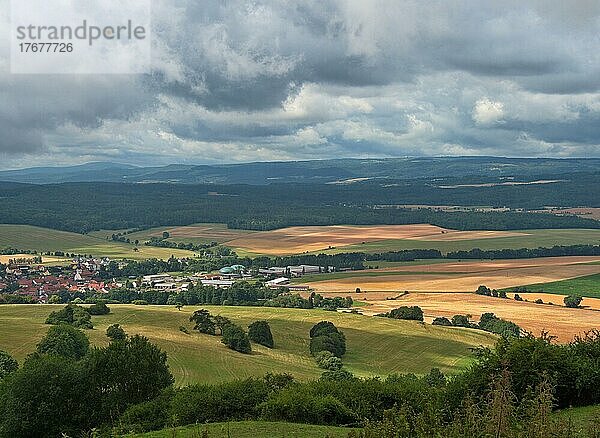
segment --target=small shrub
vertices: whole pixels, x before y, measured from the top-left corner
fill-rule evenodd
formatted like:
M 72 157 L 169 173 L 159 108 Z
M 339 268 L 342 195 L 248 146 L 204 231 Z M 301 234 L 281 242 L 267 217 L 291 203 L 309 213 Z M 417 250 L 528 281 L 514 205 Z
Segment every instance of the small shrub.
M 320 380 L 327 381 L 346 381 L 355 379 L 355 377 L 352 373 L 348 371 L 343 369 L 337 370 L 330 370 L 326 371 L 321 375 Z
M 87 354 L 89 347 L 89 341 L 85 334 L 74 327 L 67 324 L 60 324 L 49 329 L 47 333 L 37 346 L 37 352 L 39 353 L 52 355 L 79 360 Z
M 132 304 L 137 305 L 148 305 L 148 302 L 145 300 L 138 300 L 140 299 L 131 301 Z
M 153 400 L 130 406 L 123 414 L 119 420 L 120 425 L 116 428 L 119 434 L 140 433 L 162 429 L 168 426 L 170 405 L 174 395 L 172 388 L 168 388 L 159 396 Z
M 304 423 L 334 425 L 347 424 L 357 420 L 350 409 L 337 399 L 330 395 L 316 395 L 303 392 L 298 393 L 291 390 L 285 390 L 272 396 L 260 406 L 261 412 L 263 419 L 270 421 L 283 421 Z
M 105 315 L 110 313 L 110 308 L 103 302 L 97 302 L 88 308 L 87 310 L 90 315 Z

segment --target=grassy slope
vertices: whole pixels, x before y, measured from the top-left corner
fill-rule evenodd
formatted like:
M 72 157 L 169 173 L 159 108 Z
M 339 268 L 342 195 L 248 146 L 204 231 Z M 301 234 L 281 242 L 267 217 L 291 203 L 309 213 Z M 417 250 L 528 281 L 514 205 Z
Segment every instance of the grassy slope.
M 194 254 L 188 251 L 173 249 L 149 247 L 141 245 L 138 252 L 133 251 L 134 245 L 110 241 L 99 237 L 24 225 L 0 225 L 0 248 L 9 246 L 21 249 L 28 249 L 42 251 L 57 251 L 72 252 L 80 254 L 91 254 L 95 256 L 104 256 L 114 258 L 142 259 L 151 258 L 168 258 L 172 255 L 177 256 L 189 256 Z
M 195 425 L 129 436 L 139 438 L 170 438 L 172 437 L 183 438 L 201 437 L 203 432 L 206 430 L 211 438 L 227 438 L 231 437 L 242 438 L 328 438 L 346 438 L 349 432 L 356 429 L 327 426 L 320 426 L 279 422 L 247 421 L 240 422 L 216 423 L 201 425 Z
M 152 237 L 161 237 L 164 230 L 174 234 L 167 241 L 176 242 L 181 242 L 199 244 L 209 243 L 215 241 L 220 243 L 235 238 L 244 236 L 256 232 L 254 231 L 246 230 L 228 229 L 226 224 L 212 223 L 200 223 L 187 226 L 164 226 L 152 228 L 128 234 L 126 237 L 132 240 L 138 240 L 141 242 L 147 241 Z M 89 234 L 105 239 L 107 235 L 110 237 L 113 233 L 126 231 L 128 230 L 99 230 Z M 179 233 L 183 234 L 190 233 L 190 236 L 180 236 Z
M 600 298 L 600 274 L 595 274 L 561 281 L 533 284 L 525 286 L 529 291 L 536 292 L 541 292 L 565 295 L 574 294 L 578 294 L 584 297 Z
M 595 406 L 590 406 L 571 408 L 558 411 L 555 415 L 565 421 L 571 421 L 578 433 L 584 431 L 589 427 L 591 422 L 595 422 L 596 424 L 600 424 L 600 405 L 593 405 Z
M 215 314 L 221 314 L 244 326 L 255 320 L 262 319 L 269 320 L 276 344 L 273 350 L 255 345 L 252 355 L 245 355 L 229 350 L 221 344 L 219 337 L 197 334 L 185 334 L 178 329 L 182 325 L 191 327 L 188 318 L 195 308 L 185 307 L 181 312 L 169 306 L 151 306 L 111 305 L 112 314 L 94 317 L 95 329 L 86 332 L 94 344 L 106 343 L 105 331 L 109 324 L 120 323 L 128 333 L 139 333 L 145 335 L 162 347 L 169 354 L 169 363 L 179 385 L 197 382 L 214 382 L 255 375 L 259 376 L 269 372 L 288 372 L 300 379 L 317 378 L 320 373 L 308 351 L 308 332 L 313 324 L 322 320 L 331 320 L 346 333 L 348 353 L 344 356 L 344 362 L 349 370 L 361 376 L 408 372 L 424 373 L 437 366 L 445 372 L 456 372 L 468 364 L 471 358 L 470 347 L 493 344 L 495 338 L 484 332 L 466 329 L 439 327 L 412 322 L 337 313 L 320 310 L 203 306 Z M 0 306 L 0 349 L 8 351 L 20 361 L 33 350 L 48 328 L 44 321 L 47 315 L 62 306 L 38 305 Z
M 555 245 L 600 244 L 600 230 L 576 229 L 551 229 L 549 230 L 523 230 L 515 231 L 529 234 L 524 236 L 502 237 L 495 238 L 449 241 L 435 241 L 400 239 L 385 240 L 369 243 L 338 247 L 332 250 L 321 251 L 327 253 L 334 253 L 358 251 L 373 253 L 406 249 L 437 249 L 445 253 L 450 251 L 469 250 L 473 248 L 488 249 L 551 247 Z

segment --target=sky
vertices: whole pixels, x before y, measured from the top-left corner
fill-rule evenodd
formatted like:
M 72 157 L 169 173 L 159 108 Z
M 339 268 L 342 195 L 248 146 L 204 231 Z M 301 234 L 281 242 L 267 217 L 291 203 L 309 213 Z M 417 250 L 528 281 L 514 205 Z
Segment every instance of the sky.
M 150 73 L 134 75 L 10 75 L 9 1 L 0 0 L 0 169 L 106 161 L 146 165 L 177 163 L 219 163 L 352 157 L 381 157 L 487 155 L 528 157 L 600 157 L 600 2 L 596 0 L 407 1 L 393 0 L 298 0 L 249 1 L 227 0 L 152 0 L 152 67 Z

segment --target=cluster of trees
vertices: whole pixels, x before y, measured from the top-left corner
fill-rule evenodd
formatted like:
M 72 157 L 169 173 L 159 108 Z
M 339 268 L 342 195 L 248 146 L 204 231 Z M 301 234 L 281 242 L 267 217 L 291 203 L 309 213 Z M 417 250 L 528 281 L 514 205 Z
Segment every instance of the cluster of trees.
M 377 316 L 390 318 L 395 319 L 412 320 L 419 321 L 423 321 L 424 314 L 422 310 L 419 306 L 401 306 L 386 313 L 375 315 Z
M 128 277 L 138 277 L 146 275 L 152 275 L 164 272 L 176 272 L 185 270 L 188 265 L 187 261 L 172 257 L 167 260 L 153 259 L 147 259 L 139 261 L 130 261 L 125 265 L 121 267 L 117 261 L 110 261 L 107 266 L 102 266 L 98 274 L 100 278 L 105 279 Z
M 310 340 L 309 348 L 312 355 L 316 357 L 321 353 L 325 351 L 336 357 L 341 359 L 346 352 L 346 339 L 344 333 L 340 330 L 332 323 L 328 321 L 321 321 L 313 326 L 309 332 Z M 317 364 L 324 357 L 320 356 L 320 360 L 317 361 Z
M 0 182 L 0 196 L 3 200 L 3 207 L 0 213 L 0 223 L 28 224 L 83 233 L 101 229 L 145 228 L 168 225 L 186 225 L 201 222 L 227 223 L 230 228 L 262 230 L 301 225 L 370 224 L 400 224 L 431 223 L 442 227 L 465 230 L 471 229 L 594 228 L 600 227 L 599 221 L 571 216 L 520 212 L 436 211 L 428 209 L 411 210 L 396 207 L 403 204 L 458 205 L 491 205 L 521 208 L 541 208 L 545 205 L 581 205 L 594 206 L 597 202 L 592 191 L 581 191 L 582 186 L 595 187 L 598 183 L 598 175 L 575 176 L 570 174 L 569 180 L 553 184 L 483 187 L 458 187 L 451 190 L 433 186 L 426 180 L 405 181 L 398 185 L 382 186 L 380 182 L 344 185 L 304 184 L 300 185 L 270 184 L 265 186 L 98 183 L 70 183 L 47 185 L 17 185 Z M 31 205 L 36 205 L 35 215 L 31 211 Z M 76 216 L 69 213 L 75 210 L 81 213 Z M 216 192 L 224 196 L 211 196 Z
M 194 322 L 194 329 L 204 334 L 217 335 L 217 329 L 222 338 L 222 343 L 232 350 L 247 354 L 252 351 L 250 340 L 251 341 L 269 348 L 274 348 L 274 343 L 269 324 L 265 321 L 257 321 L 250 324 L 248 333 L 240 326 L 231 322 L 228 318 L 218 315 L 211 315 L 209 310 L 201 309 L 194 312 L 190 317 L 190 322 Z
M 582 302 L 583 298 L 579 295 L 578 295 L 573 294 L 568 296 L 564 297 L 563 301 L 566 307 L 573 308 L 578 308 Z
M 470 320 L 471 315 L 455 315 L 450 319 L 443 317 L 435 317 L 432 323 L 434 325 L 462 327 L 478 329 L 505 336 L 512 336 L 519 337 L 521 334 L 521 328 L 516 324 L 498 317 L 492 313 L 483 313 L 478 324 Z M 424 314 L 422 309 L 418 306 L 402 306 L 385 313 L 376 315 L 376 316 L 396 319 L 420 321 L 424 321 Z
M 435 325 L 461 327 L 478 329 L 501 335 L 504 337 L 519 337 L 522 333 L 522 329 L 515 323 L 498 317 L 493 313 L 483 313 L 478 324 L 471 321 L 471 315 L 455 315 L 450 319 L 443 317 L 436 317 L 431 324 Z
M 491 296 L 491 297 L 507 299 L 506 291 L 502 290 L 498 291 L 495 289 L 491 289 L 484 285 L 480 285 L 476 291 L 474 292 L 479 295 Z
M 0 305 L 3 304 L 35 304 L 36 302 L 31 296 L 17 295 L 9 293 L 4 294 L 0 294 Z M 6 292 L 10 292 L 10 288 L 9 290 Z
M 93 325 L 91 319 L 91 314 L 84 308 L 75 304 L 69 304 L 60 310 L 51 312 L 45 322 L 47 324 L 60 325 L 64 324 L 79 328 L 92 329 Z
M 91 329 L 93 328 L 93 324 L 91 320 L 91 315 L 105 315 L 110 313 L 110 308 L 102 300 L 94 303 L 89 307 L 85 308 L 73 303 L 70 303 L 62 309 L 50 313 L 45 322 L 46 324 L 59 325 L 67 325 L 78 328 Z
M 495 348 L 477 349 L 474 364 L 461 374 L 446 377 L 436 368 L 422 378 L 414 375 L 392 375 L 386 378 L 356 378 L 349 373 L 329 372 L 316 381 L 298 382 L 286 374 L 240 380 L 214 385 L 193 385 L 174 389 L 165 354 L 145 338 L 137 336 L 128 337 L 119 327 L 113 326 L 108 347 L 90 349 L 84 334 L 69 326 L 57 326 L 40 344 L 37 351 L 18 368 L 13 358 L 0 352 L 0 437 L 83 435 L 95 428 L 97 433 L 121 435 L 159 429 L 170 426 L 251 419 L 319 424 L 364 426 L 363 436 L 390 438 L 403 437 L 420 438 L 440 436 L 481 438 L 490 436 L 507 438 L 575 436 L 574 425 L 550 414 L 554 408 L 600 404 L 600 332 L 591 332 L 569 344 L 555 344 L 550 337 L 536 338 L 532 336 L 501 338 Z M 598 421 L 590 424 L 580 437 L 595 438 L 600 432 Z M 317 324 L 315 332 L 336 333 L 329 324 Z M 327 355 L 321 355 L 324 363 Z

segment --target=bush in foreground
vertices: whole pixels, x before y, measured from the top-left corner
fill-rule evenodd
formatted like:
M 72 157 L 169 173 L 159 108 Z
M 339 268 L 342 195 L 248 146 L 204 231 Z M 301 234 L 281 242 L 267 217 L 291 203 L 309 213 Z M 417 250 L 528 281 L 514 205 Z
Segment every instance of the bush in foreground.
M 318 367 L 327 370 L 332 371 L 336 371 L 341 369 L 343 365 L 342 360 L 329 351 L 322 351 L 317 353 L 315 357 L 316 362 Z
M 4 351 L 0 349 L 0 380 L 7 376 L 18 369 L 18 363 L 11 355 Z
M 45 336 L 37 346 L 37 352 L 41 354 L 48 354 L 76 360 L 83 358 L 88 353 L 89 347 L 89 341 L 86 335 L 79 330 L 71 326 L 65 324 L 61 324 L 50 328 Z

